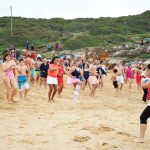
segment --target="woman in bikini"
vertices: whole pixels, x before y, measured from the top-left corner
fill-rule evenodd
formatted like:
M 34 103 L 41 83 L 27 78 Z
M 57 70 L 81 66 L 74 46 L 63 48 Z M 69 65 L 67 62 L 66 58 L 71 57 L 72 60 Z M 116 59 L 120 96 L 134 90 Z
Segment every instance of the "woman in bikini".
M 3 64 L 4 77 L 3 78 L 4 83 L 6 86 L 6 91 L 7 89 L 6 94 L 6 95 L 8 102 L 8 103 L 12 103 L 15 102 L 14 99 L 13 99 L 16 94 L 18 87 L 17 89 L 17 84 L 14 74 L 13 69 L 17 68 L 16 67 L 16 65 L 14 61 L 12 60 L 10 60 L 10 54 L 8 53 L 7 52 L 4 56 L 4 60 L 5 62 Z
M 82 83 L 79 78 L 79 77 L 83 75 L 82 74 L 81 70 L 78 66 L 78 63 L 74 61 L 72 63 L 71 61 L 71 66 L 68 73 L 69 76 L 67 80 L 67 84 L 73 84 L 74 88 L 73 96 L 73 100 L 75 103 L 78 102 L 77 97 L 79 94 L 80 89 L 82 85 Z
M 126 82 L 129 83 L 128 91 L 130 92 L 132 88 L 132 84 L 134 76 L 134 72 L 131 65 L 128 65 L 126 69 L 125 70 Z
M 90 74 L 89 79 L 91 87 L 91 91 L 90 96 L 93 97 L 95 96 L 96 89 L 98 86 L 98 81 L 97 76 L 99 76 L 99 75 L 96 70 L 97 69 L 96 66 L 96 60 L 94 60 L 94 62 L 90 65 L 89 72 Z

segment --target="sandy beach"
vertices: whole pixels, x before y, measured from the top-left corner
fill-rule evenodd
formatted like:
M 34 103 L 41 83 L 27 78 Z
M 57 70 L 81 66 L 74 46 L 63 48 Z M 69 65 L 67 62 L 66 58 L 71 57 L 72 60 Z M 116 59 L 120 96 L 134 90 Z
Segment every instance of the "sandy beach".
M 127 86 L 125 83 L 121 97 L 114 97 L 114 91 L 112 83 L 110 79 L 110 74 L 104 79 L 104 89 L 97 89 L 95 98 L 89 98 L 89 90 L 87 87 L 84 92 L 82 90 L 79 97 L 80 103 L 76 104 L 73 103 L 72 98 L 73 86 L 66 85 L 62 94 L 62 98 L 55 97 L 55 103 L 49 103 L 47 98 L 48 88 L 31 87 L 28 97 L 28 100 L 21 100 L 18 94 L 14 99 L 18 102 L 12 105 L 7 103 L 5 96 L 5 88 L 2 79 L 2 72 L 0 68 L 0 140 L 0 150 L 111 150 L 115 149 L 120 150 L 150 150 L 150 123 L 148 120 L 148 127 L 145 138 L 146 142 L 141 144 L 132 141 L 139 136 L 139 117 L 141 113 L 146 106 L 141 100 L 142 94 L 137 92 L 135 81 L 134 81 L 132 93 L 127 91 Z

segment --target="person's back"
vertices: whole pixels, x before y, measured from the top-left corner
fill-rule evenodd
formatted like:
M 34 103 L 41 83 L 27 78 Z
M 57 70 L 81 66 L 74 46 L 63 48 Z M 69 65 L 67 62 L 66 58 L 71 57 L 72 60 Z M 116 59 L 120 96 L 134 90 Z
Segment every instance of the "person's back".
M 115 95 L 116 97 L 119 91 L 119 88 L 117 87 L 119 87 L 117 79 L 117 76 L 118 70 L 116 69 L 113 70 L 114 73 L 111 78 L 112 82 L 113 80 L 113 85 L 116 90 L 115 91 Z
M 24 60 L 24 64 L 30 68 L 32 68 L 32 65 L 34 61 L 33 59 L 29 57 L 29 54 L 28 57 Z

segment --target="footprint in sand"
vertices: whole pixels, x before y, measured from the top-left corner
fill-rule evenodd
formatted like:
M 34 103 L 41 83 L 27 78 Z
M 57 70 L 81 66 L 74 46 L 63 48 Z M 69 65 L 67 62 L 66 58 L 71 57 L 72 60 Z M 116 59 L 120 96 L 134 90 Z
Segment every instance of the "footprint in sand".
M 101 147 L 100 145 L 99 148 L 101 150 L 106 150 L 119 148 L 115 145 L 112 145 L 108 143 L 102 143 Z
M 116 132 L 118 138 L 123 140 L 126 141 L 134 141 L 132 140 L 136 138 L 136 137 L 128 133 L 122 132 Z
M 89 140 L 90 139 L 92 138 L 89 136 L 74 136 L 74 139 L 73 140 L 77 142 L 85 142 Z
M 36 136 L 43 136 L 45 135 L 41 133 L 37 133 L 37 134 L 34 135 Z
M 30 140 L 21 140 L 20 142 L 25 144 L 29 144 L 34 145 L 34 142 Z
M 92 146 L 92 148 L 88 147 L 87 146 L 86 150 L 109 150 L 115 149 L 119 148 L 115 145 L 114 145 L 107 143 L 102 143 L 101 146 L 98 142 L 98 145 L 93 148 Z
M 47 141 L 42 141 L 39 143 L 49 143 L 48 139 Z
M 91 132 L 94 134 L 99 134 L 104 132 L 108 132 L 115 131 L 114 129 L 107 126 L 103 126 L 96 128 Z
M 95 134 L 99 134 L 105 132 L 109 132 L 114 131 L 116 130 L 107 126 L 101 126 L 97 128 L 92 126 L 93 127 L 85 127 L 80 130 L 87 130 L 91 131 L 91 133 Z

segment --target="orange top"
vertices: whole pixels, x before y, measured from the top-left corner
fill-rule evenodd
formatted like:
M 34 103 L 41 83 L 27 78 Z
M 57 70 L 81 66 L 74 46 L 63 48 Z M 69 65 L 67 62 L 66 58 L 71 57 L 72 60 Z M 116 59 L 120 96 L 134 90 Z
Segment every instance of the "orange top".
M 55 78 L 57 78 L 57 76 L 59 69 L 58 65 L 54 64 L 49 64 L 49 68 L 56 69 L 58 70 L 48 70 L 48 76 Z

